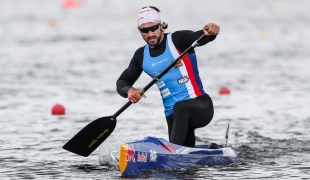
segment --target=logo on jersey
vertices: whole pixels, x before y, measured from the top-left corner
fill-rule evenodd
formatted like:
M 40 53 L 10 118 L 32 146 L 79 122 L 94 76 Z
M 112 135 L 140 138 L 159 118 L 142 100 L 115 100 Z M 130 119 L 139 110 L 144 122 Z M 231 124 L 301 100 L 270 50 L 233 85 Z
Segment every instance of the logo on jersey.
M 178 84 L 180 84 L 180 85 L 188 82 L 189 80 L 188 76 L 183 76 L 179 79 L 178 80 Z
M 161 60 L 152 64 L 152 66 L 155 66 L 165 61 L 169 60 L 169 58 L 168 58 Z
M 163 97 L 165 97 L 171 94 L 170 90 L 167 88 L 163 90 L 162 89 L 161 93 Z
M 165 86 L 165 84 L 162 80 L 161 82 L 157 83 L 158 88 L 161 88 Z
M 157 72 L 151 72 L 152 73 L 148 73 L 150 74 L 148 75 L 152 77 L 157 75 Z
M 181 61 L 183 59 L 178 60 L 178 61 L 174 67 L 175 69 L 180 67 L 184 65 L 183 64 Z

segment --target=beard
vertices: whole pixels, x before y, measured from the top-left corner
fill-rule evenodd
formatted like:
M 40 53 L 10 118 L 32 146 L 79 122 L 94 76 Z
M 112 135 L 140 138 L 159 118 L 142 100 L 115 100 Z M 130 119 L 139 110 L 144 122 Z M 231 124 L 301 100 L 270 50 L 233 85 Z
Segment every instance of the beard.
M 156 36 L 151 36 L 149 37 L 145 40 L 147 44 L 149 44 L 151 46 L 157 46 L 160 42 L 160 38 L 161 40 L 162 32 L 158 37 Z

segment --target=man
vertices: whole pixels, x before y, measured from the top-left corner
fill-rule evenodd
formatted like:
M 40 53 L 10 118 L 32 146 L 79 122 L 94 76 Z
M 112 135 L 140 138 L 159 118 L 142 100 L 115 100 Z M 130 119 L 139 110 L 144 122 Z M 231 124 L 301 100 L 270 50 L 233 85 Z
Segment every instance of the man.
M 146 41 L 146 45 L 137 49 L 127 69 L 125 69 L 117 81 L 117 91 L 121 96 L 126 97 L 133 103 L 137 103 L 144 94 L 140 95 L 139 90 L 132 87 L 143 71 L 153 78 L 159 74 L 196 40 L 205 33 L 206 39 L 201 42 L 200 46 L 214 40 L 218 34 L 220 28 L 216 24 L 210 23 L 204 26 L 203 29 L 195 32 L 187 30 L 172 32 L 174 33 L 163 33 L 167 27 L 167 23 L 161 22 L 159 11 L 161 10 L 153 6 L 147 6 L 138 11 L 137 15 L 138 29 L 142 37 Z M 204 91 L 197 67 L 197 63 L 195 51 L 191 50 L 175 67 L 171 69 L 161 78 L 156 83 L 160 91 L 165 109 L 165 114 L 168 127 L 169 141 L 175 144 L 191 147 L 195 147 L 195 129 L 206 126 L 212 120 L 214 112 L 212 100 Z

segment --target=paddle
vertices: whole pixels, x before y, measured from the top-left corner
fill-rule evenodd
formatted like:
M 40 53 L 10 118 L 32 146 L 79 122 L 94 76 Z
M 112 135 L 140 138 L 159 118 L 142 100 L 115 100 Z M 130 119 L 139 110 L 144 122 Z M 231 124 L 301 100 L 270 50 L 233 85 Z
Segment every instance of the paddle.
M 115 128 L 116 124 L 116 118 L 119 115 L 132 104 L 129 100 L 127 103 L 112 116 L 102 117 L 93 121 L 86 126 L 81 130 L 71 139 L 63 146 L 63 149 L 67 150 L 76 154 L 86 157 L 90 155 L 112 132 Z M 164 75 L 174 66 L 185 56 L 192 50 L 201 43 L 206 36 L 204 34 L 197 40 L 177 58 L 165 69 L 156 77 L 140 91 L 141 95 L 145 93 L 150 87 Z

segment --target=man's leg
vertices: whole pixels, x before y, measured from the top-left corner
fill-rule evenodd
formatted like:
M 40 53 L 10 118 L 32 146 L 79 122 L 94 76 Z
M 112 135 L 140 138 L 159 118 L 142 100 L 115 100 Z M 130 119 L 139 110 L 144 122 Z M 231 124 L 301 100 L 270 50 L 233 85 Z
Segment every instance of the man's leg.
M 167 115 L 166 119 L 168 127 L 168 136 L 170 140 L 172 125 L 173 127 L 173 114 L 168 116 Z
M 188 127 L 187 135 L 183 143 L 183 146 L 191 147 L 195 147 L 195 129 L 189 128 Z
M 173 123 L 169 138 L 170 142 L 180 145 L 186 145 L 184 146 L 194 147 L 195 143 L 195 136 L 194 131 L 196 128 L 203 127 L 210 123 L 213 117 L 214 112 L 213 105 L 211 98 L 207 95 L 203 95 L 194 99 L 187 100 L 179 102 L 174 105 L 173 119 Z

